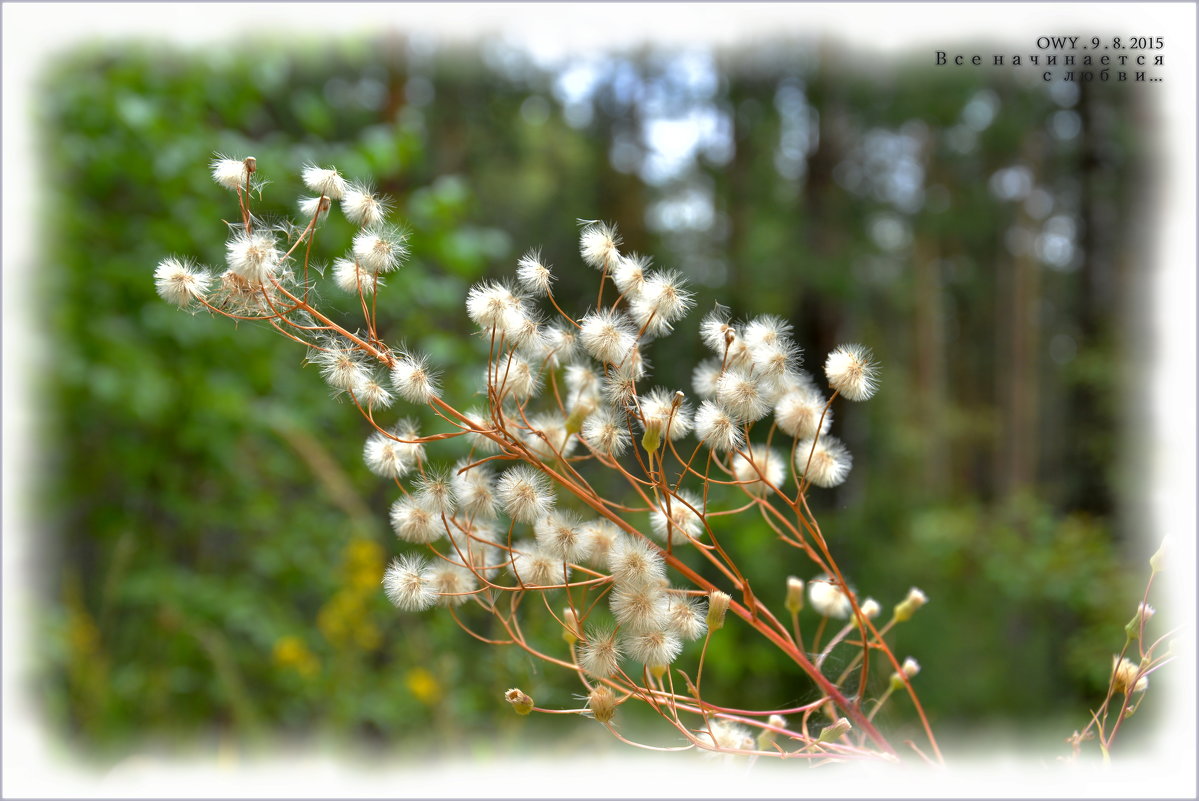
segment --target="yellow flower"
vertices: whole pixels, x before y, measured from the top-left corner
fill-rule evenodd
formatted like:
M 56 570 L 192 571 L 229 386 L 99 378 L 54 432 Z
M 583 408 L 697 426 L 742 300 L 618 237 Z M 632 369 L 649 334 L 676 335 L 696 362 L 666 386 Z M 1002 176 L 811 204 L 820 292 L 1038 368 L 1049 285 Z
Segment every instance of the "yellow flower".
M 406 686 L 416 699 L 426 705 L 431 706 L 439 701 L 442 693 L 442 687 L 432 673 L 422 667 L 417 667 L 408 671 L 405 677 Z
M 276 665 L 284 669 L 293 669 L 302 676 L 307 678 L 315 675 L 319 670 L 319 663 L 316 657 L 299 637 L 292 635 L 287 635 L 276 641 L 273 650 L 273 659 Z

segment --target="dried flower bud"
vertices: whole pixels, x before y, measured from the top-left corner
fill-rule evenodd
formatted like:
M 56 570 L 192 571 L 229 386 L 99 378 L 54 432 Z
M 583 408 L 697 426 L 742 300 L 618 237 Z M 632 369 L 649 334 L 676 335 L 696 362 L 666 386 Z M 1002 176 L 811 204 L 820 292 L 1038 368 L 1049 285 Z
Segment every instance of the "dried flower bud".
M 534 706 L 534 702 L 532 698 L 519 689 L 514 688 L 508 690 L 505 694 L 505 700 L 509 702 L 517 714 L 524 716 L 530 714 Z
M 818 738 L 818 743 L 828 743 L 836 740 L 843 736 L 851 730 L 852 726 L 846 718 L 843 717 L 838 719 L 835 723 L 825 728 L 820 734 Z
M 787 585 L 785 607 L 792 615 L 797 614 L 804 607 L 804 582 L 800 579 L 794 576 L 787 577 Z
M 588 706 L 594 718 L 601 723 L 606 723 L 612 720 L 617 706 L 617 701 L 611 689 L 604 685 L 599 685 L 594 688 L 589 695 Z
M 710 593 L 707 617 L 707 624 L 709 631 L 715 631 L 723 627 L 726 614 L 731 602 L 731 596 L 719 590 L 716 590 Z

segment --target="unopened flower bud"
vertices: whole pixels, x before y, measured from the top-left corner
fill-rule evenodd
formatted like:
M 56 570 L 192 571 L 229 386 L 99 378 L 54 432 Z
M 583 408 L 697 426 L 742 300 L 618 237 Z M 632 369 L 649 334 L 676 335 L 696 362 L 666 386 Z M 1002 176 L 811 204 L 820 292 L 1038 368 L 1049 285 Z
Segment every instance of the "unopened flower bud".
M 843 717 L 838 719 L 835 723 L 825 728 L 820 734 L 818 738 L 818 743 L 828 743 L 836 740 L 843 736 L 851 730 L 852 726 L 846 718 Z
M 918 662 L 913 657 L 907 657 L 902 664 L 901 669 L 902 676 L 910 680 L 920 672 L 921 668 Z M 902 688 L 904 683 L 900 673 L 893 673 L 891 677 L 891 683 L 892 689 L 897 690 Z
M 562 637 L 567 643 L 572 646 L 578 642 L 580 628 L 578 622 L 577 616 L 574 609 L 569 607 L 564 610 L 563 618 L 564 626 Z
M 661 440 L 661 432 L 659 427 L 650 425 L 646 427 L 642 440 L 642 445 L 646 453 L 653 453 L 659 448 Z
M 1167 561 L 1170 555 L 1171 545 L 1170 538 L 1166 536 L 1163 540 L 1159 548 L 1151 557 L 1149 561 L 1152 571 L 1155 573 L 1165 570 Z
M 1125 627 L 1126 634 L 1130 639 L 1134 639 L 1139 636 L 1142 625 L 1150 619 L 1155 613 L 1155 608 L 1145 602 L 1138 606 L 1137 612 Z
M 510 703 L 517 714 L 524 716 L 530 714 L 534 706 L 534 702 L 532 698 L 519 689 L 514 688 L 508 690 L 505 694 L 505 699 Z
M 785 606 L 788 611 L 792 614 L 797 614 L 804 607 L 804 596 L 805 586 L 802 580 L 794 576 L 787 577 L 787 588 Z
M 715 590 L 709 594 L 709 602 L 707 616 L 707 626 L 710 631 L 715 631 L 723 627 L 726 614 L 731 602 L 731 596 L 719 590 Z
M 256 171 L 256 157 L 250 156 L 245 158 L 243 162 L 245 166 L 245 169 L 248 174 L 254 174 Z
M 565 431 L 569 434 L 576 434 L 580 432 L 586 420 L 596 408 L 596 402 L 589 398 L 583 398 L 574 407 L 567 418 L 564 425 Z
M 617 701 L 611 689 L 604 685 L 598 685 L 589 694 L 588 706 L 594 718 L 601 723 L 606 723 L 612 720 L 617 706 Z
M 894 616 L 896 622 L 904 622 L 910 619 L 917 610 L 927 603 L 927 598 L 923 592 L 917 588 L 913 587 L 910 590 L 906 598 L 895 607 Z
M 779 733 L 771 729 L 762 729 L 757 739 L 757 749 L 763 751 L 768 751 L 772 745 L 776 742 Z M 785 728 L 787 724 L 785 718 L 776 714 L 768 717 L 768 725 L 777 729 Z

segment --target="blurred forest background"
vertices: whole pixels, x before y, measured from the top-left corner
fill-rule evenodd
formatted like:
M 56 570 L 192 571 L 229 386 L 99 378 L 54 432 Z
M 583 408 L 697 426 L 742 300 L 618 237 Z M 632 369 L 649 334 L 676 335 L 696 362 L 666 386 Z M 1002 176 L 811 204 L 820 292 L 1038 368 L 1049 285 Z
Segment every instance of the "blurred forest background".
M 294 214 L 301 163 L 311 160 L 378 182 L 411 230 L 413 259 L 379 296 L 386 335 L 431 354 L 452 396 L 475 392 L 481 359 L 462 305 L 470 283 L 511 272 L 524 250 L 540 245 L 571 309 L 585 309 L 596 278 L 577 258 L 577 217 L 616 222 L 628 248 L 685 273 L 701 297 L 683 333 L 718 299 L 741 316 L 772 312 L 793 322 L 811 369 L 842 341 L 869 344 L 883 365 L 882 391 L 872 402 L 840 408 L 835 427 L 857 458 L 847 484 L 819 495 L 817 513 L 848 576 L 888 609 L 915 584 L 931 603 L 898 632 L 897 654 L 921 661 L 918 689 L 945 749 L 1007 737 L 1055 756 L 1101 698 L 1158 539 L 1139 529 L 1126 487 L 1136 468 L 1122 397 L 1139 341 L 1134 287 L 1142 274 L 1138 180 L 1149 172 L 1132 85 L 1045 83 L 1029 69 L 933 69 L 926 58 L 860 67 L 819 43 L 783 42 L 731 51 L 659 49 L 552 57 L 499 42 L 449 51 L 426 39 L 398 37 L 331 45 L 171 52 L 148 43 L 96 45 L 61 60 L 40 79 L 45 241 L 38 291 L 55 343 L 44 396 L 52 465 L 40 484 L 47 529 L 38 545 L 44 598 L 33 685 L 51 727 L 81 752 L 106 761 L 148 746 L 308 741 L 432 753 L 509 747 L 548 735 L 558 750 L 612 741 L 595 723 L 516 718 L 500 698 L 507 687 L 524 687 L 542 706 L 576 706 L 577 684 L 510 651 L 474 643 L 445 614 L 397 615 L 378 587 L 386 561 L 399 552 L 385 518 L 392 494 L 360 461 L 367 427 L 351 407 L 335 402 L 299 348 L 266 329 L 181 313 L 154 295 L 154 265 L 172 252 L 219 265 L 234 200 L 207 175 L 211 154 L 255 155 L 267 186 L 263 209 Z M 810 693 L 765 644 L 735 625 L 713 642 L 704 685 L 745 706 L 779 707 Z M 746 525 L 754 586 L 783 588 L 788 568 L 764 524 Z M 687 332 L 656 358 L 659 384 L 687 387 L 702 345 Z M 334 213 L 320 241 L 337 256 L 351 229 Z M 911 707 L 892 702 L 886 727 L 912 726 Z M 1130 728 L 1145 727 L 1153 694 Z

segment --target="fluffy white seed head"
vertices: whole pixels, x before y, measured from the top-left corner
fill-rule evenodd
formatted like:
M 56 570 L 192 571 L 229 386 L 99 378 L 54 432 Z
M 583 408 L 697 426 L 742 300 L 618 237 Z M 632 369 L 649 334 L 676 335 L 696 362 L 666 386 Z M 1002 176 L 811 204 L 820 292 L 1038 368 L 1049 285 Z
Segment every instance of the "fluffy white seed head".
M 548 368 L 552 369 L 565 365 L 571 365 L 578 356 L 578 337 L 573 327 L 567 327 L 556 323 L 543 327 L 542 332 L 542 345 L 543 353 L 539 354 L 539 360 L 545 363 Z
M 454 546 L 448 557 L 477 574 L 486 577 L 493 576 L 508 564 L 508 558 L 499 547 L 493 544 L 499 535 L 490 523 L 476 520 L 460 527 L 456 525 L 449 529 L 450 538 Z
M 598 399 L 602 377 L 594 370 L 585 364 L 572 364 L 566 368 L 564 377 L 569 393 L 568 403 L 573 403 L 582 398 Z
M 456 498 L 454 494 L 451 479 L 446 471 L 438 470 L 430 470 L 415 481 L 414 487 L 415 491 L 414 496 L 417 503 L 428 508 L 439 515 L 451 516 L 456 508 Z
M 760 379 L 741 369 L 725 370 L 717 380 L 715 398 L 720 405 L 740 422 L 754 422 L 765 416 L 771 409 Z
M 549 294 L 554 277 L 550 268 L 544 262 L 539 251 L 531 250 L 525 254 L 519 259 L 516 273 L 518 283 L 531 295 L 537 297 L 544 297 Z
M 673 545 L 687 544 L 702 537 L 704 530 L 703 522 L 697 511 L 703 511 L 703 502 L 691 492 L 684 490 L 675 497 L 667 497 L 650 516 L 651 529 L 658 538 Z
M 405 555 L 393 561 L 386 570 L 382 582 L 386 595 L 393 605 L 403 611 L 419 611 L 431 607 L 438 599 L 433 572 L 426 559 L 413 555 Z
M 664 629 L 653 629 L 644 631 L 625 633 L 623 640 L 625 649 L 631 658 L 651 668 L 668 666 L 681 654 L 683 645 L 679 637 L 672 632 Z
M 841 345 L 828 355 L 825 365 L 825 371 L 830 386 L 848 400 L 855 401 L 866 400 L 873 396 L 878 387 L 877 374 L 878 370 L 869 350 L 860 345 Z
M 427 404 L 440 395 L 437 385 L 437 375 L 429 368 L 427 358 L 423 356 L 405 355 L 397 360 L 390 374 L 392 385 L 400 396 L 415 404 Z
M 298 205 L 301 215 L 305 218 L 309 218 L 318 217 L 318 219 L 323 219 L 327 216 L 331 206 L 331 202 L 328 197 L 301 197 L 298 201 Z
M 629 299 L 636 299 L 640 294 L 651 262 L 648 257 L 632 254 L 620 258 L 615 266 L 611 271 L 611 277 L 618 290 Z
M 703 399 L 709 399 L 714 397 L 718 380 L 722 372 L 720 360 L 715 358 L 710 358 L 699 363 L 692 372 L 692 386 L 697 396 Z
M 389 272 L 398 268 L 408 253 L 405 234 L 397 229 L 387 226 L 375 225 L 357 232 L 352 241 L 352 250 L 354 256 L 362 268 L 374 274 Z
M 446 533 L 446 528 L 438 511 L 429 504 L 412 496 L 405 496 L 394 502 L 390 510 L 390 522 L 398 538 L 404 541 L 416 544 L 428 544 L 441 539 Z
M 313 362 L 320 366 L 322 375 L 328 384 L 339 391 L 355 391 L 368 380 L 372 378 L 370 370 L 363 361 L 361 352 L 355 348 L 338 345 L 332 345 L 310 357 Z
M 672 324 L 686 314 L 693 304 L 693 294 L 685 288 L 685 283 L 679 274 L 672 272 L 655 273 L 645 279 L 638 294 L 629 305 L 629 310 L 639 330 L 643 330 L 651 336 L 659 336 L 668 333 L 672 330 Z
M 775 450 L 758 444 L 748 451 L 748 459 L 740 453 L 734 453 L 732 460 L 733 471 L 736 481 L 749 482 L 742 485 L 743 489 L 753 495 L 764 496 L 773 493 L 775 488 L 781 487 L 785 479 L 785 467 L 787 459 Z
M 508 398 L 523 401 L 535 396 L 541 390 L 541 375 L 526 359 L 512 353 L 508 356 L 495 360 L 489 365 L 487 380 L 501 399 Z
M 609 409 L 600 409 L 590 415 L 582 424 L 581 435 L 590 447 L 595 451 L 608 456 L 619 456 L 626 450 L 631 440 L 627 424 Z
M 522 302 L 516 306 L 506 310 L 497 331 L 502 335 L 506 345 L 519 347 L 536 356 L 543 352 L 545 344 L 542 333 L 541 322 L 537 313 Z
M 627 362 L 613 369 L 609 369 L 607 375 L 603 381 L 602 388 L 604 397 L 609 403 L 618 408 L 623 408 L 631 403 L 637 394 L 637 384 L 638 378 L 633 365 Z
M 233 159 L 217 155 L 210 164 L 211 174 L 214 181 L 220 185 L 232 191 L 249 189 L 250 176 L 254 173 L 251 167 L 256 163 L 253 157 L 246 159 Z
M 619 245 L 622 243 L 615 227 L 599 221 L 587 224 L 583 229 L 580 235 L 580 253 L 584 262 L 598 270 L 612 270 L 620 260 Z
M 278 269 L 281 258 L 274 235 L 268 232 L 256 231 L 248 234 L 240 230 L 227 243 L 227 261 L 230 272 L 252 283 L 258 283 L 268 280 Z
M 591 552 L 592 546 L 588 531 L 577 516 L 563 511 L 554 511 L 537 521 L 534 526 L 536 540 L 540 547 L 550 554 L 566 562 L 579 563 L 588 558 Z
M 781 318 L 771 315 L 761 315 L 746 324 L 742 333 L 746 346 L 752 350 L 758 346 L 789 343 L 792 329 L 792 325 Z
M 312 191 L 325 196 L 333 200 L 342 200 L 347 187 L 347 183 L 337 170 L 332 168 L 320 168 L 314 164 L 304 165 L 302 172 L 302 179 L 305 185 Z
M 505 284 L 493 282 L 486 282 L 474 285 L 468 292 L 466 306 L 468 315 L 486 334 L 504 327 L 505 317 L 509 312 L 518 309 L 521 304 L 520 298 Z
M 424 444 L 416 440 L 420 439 L 419 427 L 415 420 L 404 418 L 391 428 L 391 433 L 395 439 L 395 445 L 402 450 L 408 460 L 415 466 L 423 462 L 425 458 Z
M 646 377 L 649 373 L 651 366 L 648 359 L 645 357 L 639 344 L 634 344 L 625 360 L 618 368 L 627 370 L 627 373 L 639 381 Z
M 827 433 L 832 423 L 832 409 L 825 410 L 825 399 L 814 391 L 802 388 L 783 394 L 775 403 L 775 419 L 780 429 L 791 436 L 803 440 L 810 440 Z
M 701 603 L 682 595 L 670 595 L 667 602 L 666 617 L 668 630 L 685 641 L 693 641 L 704 635 L 707 629 L 706 617 L 707 612 Z
M 618 527 L 610 521 L 602 518 L 586 522 L 582 526 L 592 543 L 591 562 L 598 565 L 607 563 L 613 550 L 623 542 L 625 538 Z
M 702 728 L 695 731 L 695 737 L 704 747 L 712 751 L 746 751 L 755 749 L 755 741 L 749 730 L 738 724 L 722 719 L 712 719 Z M 716 756 L 714 753 L 708 756 Z
M 744 442 L 743 430 L 739 422 L 719 405 L 709 400 L 704 400 L 695 414 L 694 421 L 696 437 L 713 450 L 724 452 L 740 449 Z
M 616 584 L 609 597 L 612 614 L 623 632 L 638 632 L 664 629 L 667 621 L 667 598 L 663 590 L 664 582 L 626 585 Z
M 536 458 L 544 462 L 549 462 L 567 457 L 572 453 L 577 441 L 566 427 L 564 419 L 555 412 L 532 416 L 529 420 L 532 429 L 521 432 L 520 437 L 525 446 L 533 453 Z
M 389 408 L 394 400 L 393 395 L 380 381 L 380 377 L 372 370 L 353 391 L 354 396 L 361 405 L 370 409 L 382 409 Z
M 203 299 L 206 295 L 212 276 L 206 271 L 195 267 L 188 261 L 171 257 L 163 260 L 158 264 L 154 275 L 157 292 L 162 298 L 180 307 L 185 307 L 197 299 Z
M 841 441 L 830 435 L 822 435 L 817 439 L 814 449 L 812 439 L 806 439 L 797 443 L 795 451 L 796 469 L 798 474 L 820 487 L 834 487 L 844 482 L 852 468 L 852 456 Z
M 1113 681 L 1116 691 L 1126 694 L 1139 693 L 1147 689 L 1148 683 L 1148 676 L 1142 675 L 1138 678 L 1139 669 L 1137 664 L 1126 658 L 1121 658 L 1113 655 Z
M 412 471 L 416 465 L 415 455 L 412 450 L 412 446 L 396 442 L 382 433 L 376 432 L 366 439 L 364 450 L 364 461 L 371 472 L 383 478 L 393 479 L 400 478 Z
M 507 470 L 501 475 L 496 487 L 496 496 L 502 508 L 516 522 L 532 523 L 549 512 L 555 505 L 555 498 L 544 475 L 528 465 L 518 465 Z
M 333 275 L 336 285 L 345 292 L 356 294 L 361 290 L 364 294 L 370 294 L 374 292 L 377 286 L 384 286 L 384 280 L 376 274 L 363 269 L 353 259 L 339 258 L 333 262 Z
M 589 354 L 600 362 L 618 365 L 623 362 L 636 343 L 636 330 L 626 316 L 619 312 L 608 309 L 586 314 L 580 322 L 579 340 L 583 347 Z
M 449 607 L 456 607 L 470 600 L 471 594 L 479 585 L 476 576 L 467 568 L 443 562 L 441 562 L 432 568 L 433 587 L 438 596 L 438 605 Z
M 361 226 L 369 227 L 381 224 L 392 207 L 389 199 L 375 193 L 372 187 L 364 183 L 352 183 L 346 187 L 341 203 L 343 214 L 352 222 Z
M 638 404 L 641 414 L 641 423 L 644 431 L 659 431 L 673 441 L 686 436 L 692 429 L 692 419 L 689 405 L 680 392 L 673 393 L 658 387 L 639 399 Z
M 524 542 L 516 545 L 513 549 L 511 572 L 521 583 L 537 586 L 553 586 L 562 584 L 569 579 L 570 569 L 563 560 L 556 557 L 534 543 Z
M 615 543 L 608 552 L 607 566 L 614 581 L 618 586 L 631 587 L 649 584 L 657 588 L 665 578 L 665 563 L 659 549 L 643 539 L 622 538 Z
M 700 326 L 701 341 L 719 358 L 724 357 L 729 337 L 736 339 L 740 336 L 736 326 L 732 324 L 728 308 L 718 304 L 702 320 Z
M 490 519 L 496 516 L 496 501 L 491 470 L 485 465 L 477 465 L 463 472 L 461 470 L 466 464 L 459 462 L 452 474 L 452 486 L 457 502 L 468 517 Z
M 589 629 L 578 651 L 579 666 L 589 675 L 599 678 L 607 678 L 617 673 L 623 654 L 614 631 L 610 629 Z
M 755 374 L 775 383 L 797 369 L 800 362 L 800 349 L 784 337 L 771 341 L 765 341 L 749 347 L 749 355 Z
M 842 588 L 836 585 L 826 576 L 820 576 L 808 582 L 808 594 L 811 605 L 821 616 L 835 618 L 848 618 L 852 610 L 852 605 Z

